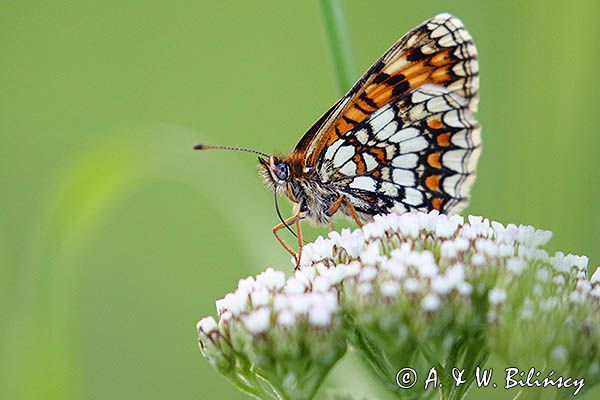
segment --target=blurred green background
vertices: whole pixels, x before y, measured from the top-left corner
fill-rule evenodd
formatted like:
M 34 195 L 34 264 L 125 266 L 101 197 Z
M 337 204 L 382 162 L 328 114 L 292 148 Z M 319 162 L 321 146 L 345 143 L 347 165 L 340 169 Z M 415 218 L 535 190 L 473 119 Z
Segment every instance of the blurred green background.
M 288 256 L 272 237 L 271 228 L 277 222 L 270 194 L 263 189 L 256 174 L 255 158 L 239 153 L 196 153 L 190 149 L 195 142 L 248 146 L 267 151 L 291 149 L 310 124 L 338 98 L 317 1 L 67 1 L 2 1 L 0 5 L 0 283 L 0 399 L 214 398 L 237 399 L 243 398 L 204 361 L 196 347 L 195 321 L 214 312 L 214 300 L 233 289 L 238 279 L 272 266 L 291 270 Z M 484 128 L 484 149 L 469 211 L 505 222 L 526 223 L 554 231 L 550 249 L 589 255 L 591 267 L 600 263 L 598 200 L 600 196 L 598 108 L 600 97 L 599 61 L 600 5 L 599 1 L 398 1 L 344 2 L 358 66 L 364 71 L 395 40 L 418 23 L 444 10 L 461 17 L 474 37 L 480 53 L 481 81 L 480 119 Z M 328 386 L 338 385 L 366 394 L 370 377 L 347 360 L 330 375 Z M 309 238 L 322 231 L 312 229 Z

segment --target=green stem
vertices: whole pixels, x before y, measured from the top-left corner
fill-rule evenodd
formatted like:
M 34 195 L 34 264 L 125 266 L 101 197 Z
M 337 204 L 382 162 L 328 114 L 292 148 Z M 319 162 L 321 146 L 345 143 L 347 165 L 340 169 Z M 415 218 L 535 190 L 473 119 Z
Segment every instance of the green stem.
M 333 62 L 336 75 L 338 90 L 340 94 L 346 93 L 354 83 L 357 78 L 356 68 L 352 51 L 352 47 L 350 41 L 349 32 L 340 0 L 319 0 L 320 8 L 324 26 L 327 41 Z
M 241 391 L 256 399 L 261 400 L 262 400 L 262 398 L 261 393 L 260 393 L 251 386 L 247 384 L 241 379 L 234 374 L 233 373 L 230 377 L 231 382 Z

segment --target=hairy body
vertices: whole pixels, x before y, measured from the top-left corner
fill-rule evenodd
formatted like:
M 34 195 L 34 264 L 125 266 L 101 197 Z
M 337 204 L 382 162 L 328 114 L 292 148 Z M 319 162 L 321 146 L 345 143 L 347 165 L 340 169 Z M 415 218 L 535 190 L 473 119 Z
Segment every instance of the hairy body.
M 261 176 L 268 189 L 274 190 L 280 195 L 288 198 L 294 207 L 294 214 L 297 214 L 299 219 L 305 219 L 316 225 L 330 225 L 336 212 L 341 213 L 350 218 L 355 214 L 359 216 L 359 224 L 372 218 L 371 215 L 359 211 L 351 205 L 343 201 L 344 195 L 342 189 L 348 185 L 343 180 L 337 181 L 333 184 L 321 181 L 321 177 L 328 175 L 326 171 L 332 169 L 330 165 L 325 165 L 318 169 L 304 167 L 296 160 L 289 156 L 279 158 L 272 156 L 267 160 L 260 158 L 259 171 Z M 270 166 L 279 164 L 288 166 L 290 174 L 286 180 L 280 180 L 277 176 L 277 167 L 273 168 Z

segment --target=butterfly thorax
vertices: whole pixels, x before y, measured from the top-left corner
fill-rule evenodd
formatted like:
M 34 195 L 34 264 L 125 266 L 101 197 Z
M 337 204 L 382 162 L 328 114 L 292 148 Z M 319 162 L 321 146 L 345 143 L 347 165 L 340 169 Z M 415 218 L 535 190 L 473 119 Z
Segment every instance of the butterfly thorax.
M 268 189 L 276 191 L 279 195 L 287 197 L 297 210 L 301 210 L 305 218 L 317 224 L 326 224 L 332 219 L 329 212 L 339 195 L 335 187 L 322 182 L 320 172 L 317 168 L 305 166 L 302 161 L 293 154 L 285 156 L 272 156 L 267 160 L 261 159 L 259 166 L 260 175 Z

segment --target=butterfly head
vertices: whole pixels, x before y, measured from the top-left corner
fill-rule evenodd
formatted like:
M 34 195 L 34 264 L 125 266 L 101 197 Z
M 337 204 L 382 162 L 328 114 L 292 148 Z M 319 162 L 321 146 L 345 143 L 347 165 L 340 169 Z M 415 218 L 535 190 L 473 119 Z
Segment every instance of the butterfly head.
M 290 182 L 291 178 L 291 172 L 288 163 L 282 158 L 275 156 L 270 156 L 267 158 L 259 157 L 259 169 L 261 176 L 267 187 L 277 191 L 285 190 Z

